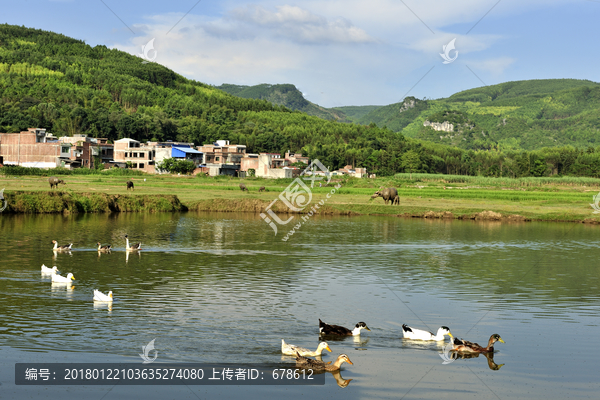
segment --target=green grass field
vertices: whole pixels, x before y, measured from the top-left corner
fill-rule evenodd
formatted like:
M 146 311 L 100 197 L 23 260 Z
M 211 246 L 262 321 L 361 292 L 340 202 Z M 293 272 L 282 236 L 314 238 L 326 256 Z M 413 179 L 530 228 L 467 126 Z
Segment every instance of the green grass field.
M 528 219 L 539 220 L 600 222 L 600 217 L 593 213 L 593 198 L 600 190 L 600 180 L 589 178 L 527 178 L 515 180 L 504 178 L 457 177 L 442 175 L 413 175 L 413 180 L 408 179 L 408 174 L 398 174 L 397 176 L 373 179 L 345 179 L 330 182 L 329 187 L 313 187 L 311 205 L 326 199 L 322 212 L 337 214 L 372 214 L 420 216 L 429 211 L 440 212 L 450 211 L 456 217 L 490 210 L 506 216 L 518 214 Z M 54 190 L 73 194 L 86 193 L 102 193 L 112 195 L 152 196 L 157 195 L 176 195 L 183 204 L 192 210 L 261 212 L 293 181 L 255 178 L 247 178 L 243 181 L 250 191 L 244 192 L 238 187 L 242 179 L 226 177 L 199 177 L 164 175 L 122 176 L 88 175 L 68 175 L 59 177 L 68 183 Z M 15 191 L 38 192 L 50 192 L 47 176 L 8 176 L 0 175 L 0 188 L 4 188 L 7 194 Z M 371 200 L 370 196 L 381 186 L 397 187 L 401 198 L 399 206 L 385 205 L 382 198 Z M 327 199 L 327 195 L 335 182 L 343 186 Z M 130 179 L 134 182 L 135 191 L 127 191 L 126 182 Z M 274 209 L 280 212 L 287 210 L 279 200 Z M 257 192 L 261 186 L 265 186 L 266 192 Z

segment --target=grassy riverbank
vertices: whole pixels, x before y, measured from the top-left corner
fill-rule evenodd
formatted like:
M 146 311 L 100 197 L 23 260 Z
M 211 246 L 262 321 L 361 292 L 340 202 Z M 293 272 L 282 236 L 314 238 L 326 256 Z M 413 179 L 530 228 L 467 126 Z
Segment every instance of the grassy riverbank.
M 411 181 L 406 173 L 391 178 L 365 179 L 347 179 L 337 182 L 343 185 L 327 198 L 333 187 L 313 187 L 311 205 L 324 201 L 318 212 L 329 214 L 396 215 L 437 218 L 465 218 L 564 221 L 600 223 L 600 219 L 590 206 L 594 195 L 600 191 L 600 180 L 591 178 L 525 178 L 521 179 L 464 177 L 437 175 L 414 175 Z M 4 194 L 9 206 L 5 212 L 31 213 L 38 212 L 104 212 L 127 211 L 179 211 L 188 210 L 215 211 L 262 212 L 293 180 L 268 180 L 257 178 L 243 179 L 250 192 L 242 192 L 239 188 L 240 179 L 225 177 L 216 178 L 161 175 L 132 176 L 76 175 L 60 177 L 68 183 L 51 192 L 47 177 L 27 176 L 0 176 L 0 188 L 5 187 Z M 384 205 L 381 198 L 371 200 L 369 196 L 381 186 L 398 187 L 401 200 L 399 206 Z M 280 200 L 271 208 L 277 213 L 290 212 Z M 136 190 L 127 192 L 125 182 L 131 178 Z M 257 192 L 260 186 L 265 186 L 266 192 Z

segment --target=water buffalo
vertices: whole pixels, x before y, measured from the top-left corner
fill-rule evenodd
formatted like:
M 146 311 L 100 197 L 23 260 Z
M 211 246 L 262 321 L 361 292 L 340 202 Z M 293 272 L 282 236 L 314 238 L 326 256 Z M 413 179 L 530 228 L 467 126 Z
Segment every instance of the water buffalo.
M 130 190 L 134 190 L 134 183 L 131 181 L 127 181 L 126 184 L 127 190 L 132 189 Z
M 265 187 L 263 186 L 261 187 L 260 187 L 258 191 L 261 192 L 265 191 Z
M 67 184 L 61 179 L 59 179 L 53 176 L 48 179 L 49 180 L 50 188 L 53 189 L 54 187 L 58 188 L 58 184 Z
M 245 184 L 244 183 L 240 183 L 240 185 L 239 186 L 242 191 L 248 191 L 248 190 Z
M 375 193 L 375 194 L 371 196 L 371 198 L 382 197 L 383 197 L 386 206 L 389 200 L 391 205 L 398 204 L 399 204 L 399 196 L 396 188 L 380 188 L 380 190 L 376 192 Z

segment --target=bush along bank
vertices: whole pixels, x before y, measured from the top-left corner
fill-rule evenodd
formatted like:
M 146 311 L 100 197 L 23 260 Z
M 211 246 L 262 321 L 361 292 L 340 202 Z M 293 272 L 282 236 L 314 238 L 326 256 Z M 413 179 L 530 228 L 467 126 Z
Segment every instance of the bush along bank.
M 37 192 L 16 191 L 3 194 L 6 202 L 6 207 L 2 213 L 90 213 L 113 212 L 162 212 L 187 211 L 187 207 L 181 203 L 176 195 L 112 195 L 100 193 L 57 192 Z

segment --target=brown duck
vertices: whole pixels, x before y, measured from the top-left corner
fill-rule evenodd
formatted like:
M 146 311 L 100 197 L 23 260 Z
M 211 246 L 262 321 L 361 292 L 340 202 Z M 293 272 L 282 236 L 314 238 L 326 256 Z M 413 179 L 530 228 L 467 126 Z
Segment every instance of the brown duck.
M 326 363 L 325 362 L 312 359 L 302 356 L 297 353 L 296 362 L 296 367 L 308 369 L 319 370 L 332 371 L 336 371 L 340 370 L 342 363 L 346 362 L 352 365 L 354 365 L 346 354 L 342 354 L 337 358 L 335 362 L 331 363 L 331 361 Z
M 470 342 L 462 339 L 454 338 L 453 343 L 453 350 L 459 352 L 485 353 L 494 351 L 493 345 L 498 341 L 505 343 L 503 339 L 497 334 L 492 334 L 489 340 L 487 347 L 483 347 L 476 343 Z

